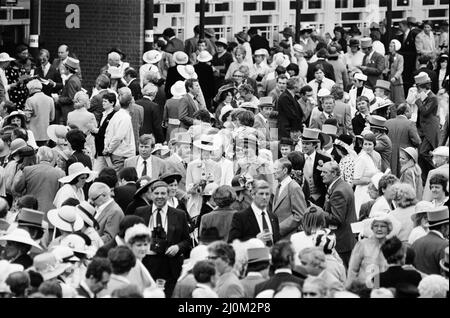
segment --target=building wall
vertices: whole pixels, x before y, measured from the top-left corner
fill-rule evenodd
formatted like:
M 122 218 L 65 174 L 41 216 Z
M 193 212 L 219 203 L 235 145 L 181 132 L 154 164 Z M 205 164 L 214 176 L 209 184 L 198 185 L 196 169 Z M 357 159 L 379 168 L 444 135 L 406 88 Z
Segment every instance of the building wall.
M 62 44 L 67 44 L 80 60 L 83 77 L 83 87 L 88 90 L 92 89 L 101 67 L 107 64 L 107 53 L 113 47 L 118 47 L 127 55 L 126 59 L 133 67 L 138 67 L 142 58 L 143 44 L 143 18 L 144 14 L 143 1 L 138 0 L 41 0 L 41 10 L 40 47 L 48 48 L 53 58 L 57 56 L 57 47 Z M 66 7 L 71 4 L 79 5 L 80 21 L 79 28 L 67 28 L 66 19 L 70 13 L 66 13 Z

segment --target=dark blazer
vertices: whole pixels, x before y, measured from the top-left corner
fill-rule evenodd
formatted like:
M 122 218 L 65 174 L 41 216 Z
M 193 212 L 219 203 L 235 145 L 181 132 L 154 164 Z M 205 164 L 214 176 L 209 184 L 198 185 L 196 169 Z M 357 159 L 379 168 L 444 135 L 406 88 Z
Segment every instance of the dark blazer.
M 130 83 L 127 85 L 129 89 L 130 89 L 135 100 L 136 101 L 142 98 L 142 96 L 140 82 L 137 78 L 133 79 L 132 79 Z
M 402 44 L 401 48 L 398 53 L 402 55 L 404 59 L 404 66 L 403 79 L 405 84 L 407 88 L 411 87 L 414 82 L 413 73 L 416 68 L 417 52 L 415 43 L 415 39 L 418 33 L 417 30 L 411 30 L 405 40 L 404 35 L 399 40 Z
M 185 212 L 174 208 L 168 207 L 167 214 L 167 223 L 168 229 L 167 238 L 169 246 L 174 245 L 178 245 L 179 249 L 177 256 L 188 255 L 191 248 L 191 240 L 189 234 L 188 225 L 186 216 Z M 152 206 L 147 206 L 136 209 L 135 215 L 139 216 L 143 218 L 145 223 L 144 224 L 148 225 L 150 221 L 151 213 Z
M 364 74 L 368 76 L 368 80 L 367 84 L 373 89 L 376 85 L 377 80 L 382 79 L 382 75 L 385 68 L 386 67 L 385 62 L 384 56 L 376 52 L 374 52 L 370 60 L 369 59 L 369 54 L 365 54 L 367 55 L 363 58 L 363 63 L 362 65 L 367 67 L 363 72 Z
M 181 122 L 181 127 L 185 129 L 187 129 L 191 126 L 193 125 L 193 114 L 200 108 L 196 106 L 194 101 L 192 97 L 188 94 L 186 94 L 180 99 L 179 110 L 179 119 Z
M 269 53 L 270 51 L 270 46 L 268 40 L 264 37 L 257 34 L 258 35 L 254 35 L 249 42 L 253 53 L 257 50 L 260 49 L 266 49 Z
M 211 109 L 212 99 L 216 94 L 215 81 L 214 74 L 212 68 L 209 64 L 205 63 L 199 63 L 194 66 L 195 70 L 198 75 L 199 84 L 203 93 L 207 109 Z
M 132 200 L 128 205 L 125 211 L 125 215 L 132 215 L 136 213 L 137 208 L 149 206 L 147 205 L 149 204 L 140 197 L 139 197 L 132 199 Z
M 74 97 L 77 92 L 81 91 L 82 87 L 81 81 L 80 77 L 76 74 L 72 74 L 63 87 L 60 94 L 58 102 L 55 108 L 58 114 L 59 111 L 59 116 L 55 116 L 55 121 L 58 121 L 63 124 L 66 124 L 67 118 L 68 113 L 74 110 L 72 103 Z
M 422 139 L 427 139 L 430 144 L 432 145 L 433 149 L 438 147 L 439 143 L 440 125 L 440 121 L 437 115 L 438 107 L 438 101 L 437 97 L 434 93 L 430 92 L 428 96 L 424 101 L 418 100 L 415 102 L 418 107 L 418 114 L 416 123 L 419 135 Z
M 269 279 L 264 282 L 260 283 L 255 286 L 255 296 L 256 296 L 260 293 L 265 290 L 270 290 L 268 289 L 276 290 L 282 283 L 287 282 L 292 282 L 298 284 L 301 288 L 303 285 L 303 279 L 300 278 L 288 273 L 277 273 Z
M 239 239 L 241 241 L 246 241 L 257 236 L 261 231 L 258 224 L 257 220 L 251 207 L 247 209 L 236 213 L 234 213 L 228 238 L 228 242 L 232 243 L 235 239 Z M 278 218 L 271 212 L 267 211 L 271 223 L 273 234 L 273 240 L 275 244 L 280 238 L 280 232 Z
M 167 100 L 173 97 L 173 96 L 170 91 L 172 86 L 178 81 L 185 81 L 185 78 L 180 75 L 177 69 L 177 65 L 169 68 L 167 72 L 167 76 L 164 89 L 166 98 Z
M 309 64 L 307 74 L 307 82 L 309 82 L 315 79 L 314 75 L 315 71 L 315 67 L 318 65 L 322 65 L 324 69 L 324 71 L 325 77 L 336 82 L 334 70 L 333 66 L 324 59 L 321 59 L 313 63 Z
M 316 152 L 315 159 L 313 167 L 313 177 L 314 183 L 318 191 L 321 195 L 320 198 L 314 203 L 322 207 L 325 201 L 326 191 L 326 186 L 323 182 L 323 180 L 321 176 L 321 172 L 317 168 L 319 165 L 320 160 L 324 163 L 331 161 L 331 158 Z
M 285 137 L 290 138 L 291 131 L 303 131 L 303 122 L 304 114 L 298 102 L 287 89 L 286 91 L 281 94 L 278 101 L 278 107 L 279 115 L 278 120 L 279 138 Z
M 109 123 L 111 119 L 114 115 L 116 111 L 112 111 L 105 119 L 101 126 L 98 126 L 99 130 L 96 134 L 92 133 L 93 136 L 94 134 L 96 151 L 96 156 L 103 156 L 104 145 L 105 137 L 105 133 Z
M 356 222 L 356 217 L 353 188 L 340 177 L 327 192 L 328 198 L 324 206 L 324 211 L 328 213 L 327 220 L 328 225 L 333 225 L 338 227 L 335 231 L 336 237 L 336 251 L 339 253 L 343 253 L 350 252 L 356 243 L 354 234 L 352 233 L 351 224 L 352 223 Z
M 108 91 L 107 89 L 103 89 L 99 91 L 97 95 L 96 95 L 91 98 L 89 112 L 93 113 L 96 118 L 98 124 L 100 123 L 104 109 L 103 108 L 103 97 Z
M 43 89 L 42 90 L 46 95 L 51 96 L 52 93 L 57 93 L 63 88 L 62 79 L 58 69 L 51 65 L 45 77 L 43 71 L 42 66 L 41 66 L 35 69 L 35 74 L 39 76 L 40 78 L 44 79 L 51 80 L 56 83 L 55 87 L 48 85 L 43 85 Z
M 134 183 L 128 183 L 122 186 L 118 187 L 114 189 L 114 198 L 116 202 L 121 208 L 125 212 L 129 204 L 133 201 L 133 197 L 137 189 L 136 183 L 132 182 Z
M 435 274 L 440 275 L 441 269 L 440 264 L 440 260 L 444 258 L 445 248 L 449 246 L 449 241 L 444 239 L 434 232 L 430 231 L 427 235 L 417 240 L 413 243 L 412 248 L 415 253 L 414 265 L 419 271 L 424 273 L 428 275 Z
M 144 118 L 143 125 L 140 131 L 140 135 L 147 134 L 153 134 L 156 140 L 156 143 L 163 143 L 165 140 L 163 131 L 162 126 L 162 118 L 159 105 L 147 98 L 145 97 L 138 100 L 135 103 L 142 106 L 144 110 Z
M 398 284 L 409 284 L 417 287 L 422 279 L 421 275 L 417 271 L 413 270 L 406 270 L 399 266 L 390 266 L 386 271 L 379 274 L 375 276 L 374 280 L 375 284 L 379 283 L 379 287 L 390 288 L 396 288 Z

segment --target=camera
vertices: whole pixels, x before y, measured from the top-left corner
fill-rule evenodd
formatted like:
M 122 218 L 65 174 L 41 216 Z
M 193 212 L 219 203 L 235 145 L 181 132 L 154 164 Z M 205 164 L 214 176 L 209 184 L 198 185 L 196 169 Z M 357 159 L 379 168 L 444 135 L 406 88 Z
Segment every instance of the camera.
M 165 253 L 168 247 L 167 235 L 164 229 L 160 226 L 157 227 L 156 226 L 152 232 L 152 234 L 150 248 L 150 250 L 154 252 L 158 255 L 165 255 Z

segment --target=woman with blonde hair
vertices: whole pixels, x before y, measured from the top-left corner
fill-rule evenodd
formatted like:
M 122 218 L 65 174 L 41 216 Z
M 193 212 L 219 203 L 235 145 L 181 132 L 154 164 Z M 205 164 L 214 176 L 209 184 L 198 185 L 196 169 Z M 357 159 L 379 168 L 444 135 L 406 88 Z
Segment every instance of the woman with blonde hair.
M 401 227 L 397 236 L 403 242 L 407 242 L 410 234 L 414 226 L 411 217 L 415 212 L 415 207 L 417 203 L 416 194 L 414 190 L 411 185 L 404 183 L 399 183 L 394 186 L 395 195 L 393 200 L 395 201 L 396 209 L 390 213 L 394 217 L 401 223 Z
M 231 63 L 225 76 L 225 80 L 230 79 L 232 79 L 232 76 L 236 70 L 239 70 L 239 67 L 243 65 L 247 65 L 250 69 L 252 65 L 247 62 L 246 63 L 247 51 L 242 46 L 238 46 L 233 50 L 233 54 L 235 61 Z
M 421 175 L 422 175 L 422 171 L 418 164 L 418 153 L 416 149 L 411 147 L 406 148 L 400 148 L 399 159 L 401 169 L 400 172 L 400 182 L 410 184 L 416 192 L 416 198 L 422 198 L 423 192 L 423 185 Z

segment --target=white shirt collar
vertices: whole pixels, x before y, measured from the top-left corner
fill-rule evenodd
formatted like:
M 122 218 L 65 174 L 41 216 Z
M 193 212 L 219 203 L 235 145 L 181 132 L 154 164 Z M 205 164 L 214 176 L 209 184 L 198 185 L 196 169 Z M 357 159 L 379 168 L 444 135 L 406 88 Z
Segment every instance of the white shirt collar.
M 315 151 L 310 155 L 305 154 L 305 158 L 311 157 L 313 162 L 315 161 L 316 151 Z
M 168 208 L 168 204 L 167 204 L 162 208 L 161 209 L 162 214 L 165 214 L 163 215 L 167 214 Z M 155 206 L 157 205 L 152 204 L 152 214 L 155 214 L 157 209 L 159 208 Z
M 288 273 L 292 275 L 292 270 L 289 268 L 279 268 L 281 269 L 276 269 L 274 272 L 274 274 L 283 273 Z
M 101 205 L 97 208 L 97 212 L 95 216 L 95 219 L 98 220 L 98 219 L 102 213 L 105 208 L 112 202 L 114 201 L 111 197 L 108 201 Z

